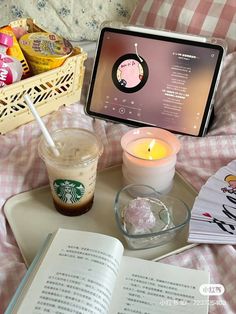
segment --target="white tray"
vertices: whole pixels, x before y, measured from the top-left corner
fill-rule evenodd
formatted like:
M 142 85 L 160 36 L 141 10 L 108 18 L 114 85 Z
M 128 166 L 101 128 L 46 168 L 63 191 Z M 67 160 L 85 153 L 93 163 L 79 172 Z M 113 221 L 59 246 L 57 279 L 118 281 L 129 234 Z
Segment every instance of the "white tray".
M 6 202 L 4 208 L 5 214 L 27 265 L 31 263 L 38 250 L 41 246 L 49 233 L 56 231 L 59 227 L 63 228 L 84 230 L 101 233 L 113 236 L 120 239 L 123 243 L 125 248 L 125 254 L 130 256 L 157 260 L 165 256 L 177 253 L 190 248 L 197 244 L 187 244 L 188 226 L 183 229 L 175 239 L 165 245 L 149 249 L 141 250 L 128 250 L 125 240 L 116 225 L 113 206 L 116 193 L 122 186 L 122 175 L 120 166 L 115 166 L 107 169 L 98 173 L 95 193 L 94 204 L 91 210 L 84 215 L 73 217 L 64 216 L 58 213 L 55 209 L 52 200 L 49 186 L 47 186 L 22 193 L 12 197 Z M 185 201 L 191 209 L 197 193 L 178 173 L 176 173 L 173 188 L 170 194 L 178 197 Z

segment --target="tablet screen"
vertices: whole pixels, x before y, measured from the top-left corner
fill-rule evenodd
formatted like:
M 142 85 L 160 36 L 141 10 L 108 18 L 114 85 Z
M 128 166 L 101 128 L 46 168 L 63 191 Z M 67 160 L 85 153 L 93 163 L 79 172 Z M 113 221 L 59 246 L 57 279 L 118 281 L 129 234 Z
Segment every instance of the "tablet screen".
M 177 133 L 197 136 L 202 135 L 206 123 L 223 54 L 222 46 L 182 39 L 170 38 L 161 36 L 118 29 L 104 28 L 101 33 L 86 107 L 87 114 L 110 120 L 137 126 L 154 126 L 170 130 Z

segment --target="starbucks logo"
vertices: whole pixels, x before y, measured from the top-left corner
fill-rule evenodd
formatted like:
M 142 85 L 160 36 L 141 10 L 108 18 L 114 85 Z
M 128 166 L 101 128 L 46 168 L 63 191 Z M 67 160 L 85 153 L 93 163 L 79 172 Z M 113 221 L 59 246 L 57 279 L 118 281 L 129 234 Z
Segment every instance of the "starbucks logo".
M 84 185 L 80 182 L 72 180 L 65 180 L 59 179 L 54 181 L 53 185 L 55 192 L 60 199 L 64 202 L 68 204 L 72 204 L 78 202 L 84 194 L 85 190 Z

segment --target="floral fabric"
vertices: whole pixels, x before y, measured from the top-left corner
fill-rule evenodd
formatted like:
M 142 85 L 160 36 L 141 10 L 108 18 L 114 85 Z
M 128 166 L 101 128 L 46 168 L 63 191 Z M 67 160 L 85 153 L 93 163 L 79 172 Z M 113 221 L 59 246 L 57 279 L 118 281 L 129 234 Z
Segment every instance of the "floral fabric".
M 86 40 L 96 40 L 98 36 L 101 23 L 108 20 L 127 22 L 138 0 L 111 0 L 107 1 L 99 0 L 30 0 L 29 1 L 21 0 L 11 1 L 13 0 L 0 0 L 1 17 L 0 22 L 1 25 L 5 25 L 12 21 L 26 17 L 30 17 L 35 19 L 36 24 L 41 25 L 48 30 L 73 41 Z

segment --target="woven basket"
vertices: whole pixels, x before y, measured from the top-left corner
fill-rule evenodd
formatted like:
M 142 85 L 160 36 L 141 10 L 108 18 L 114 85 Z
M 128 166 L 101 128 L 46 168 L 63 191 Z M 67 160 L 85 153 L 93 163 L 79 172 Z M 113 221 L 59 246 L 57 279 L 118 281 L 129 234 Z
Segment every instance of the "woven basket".
M 74 49 L 73 55 L 66 59 L 62 66 L 34 76 L 25 79 L 7 86 L 0 89 L 0 134 L 4 134 L 34 119 L 23 98 L 23 96 L 27 92 L 41 117 L 56 110 L 63 105 L 68 105 L 80 100 L 85 68 L 84 65 L 87 55 L 82 49 L 78 47 Z M 32 19 L 23 19 L 12 22 L 10 26 L 20 26 L 25 28 L 28 32 L 45 31 L 45 30 L 36 25 Z

